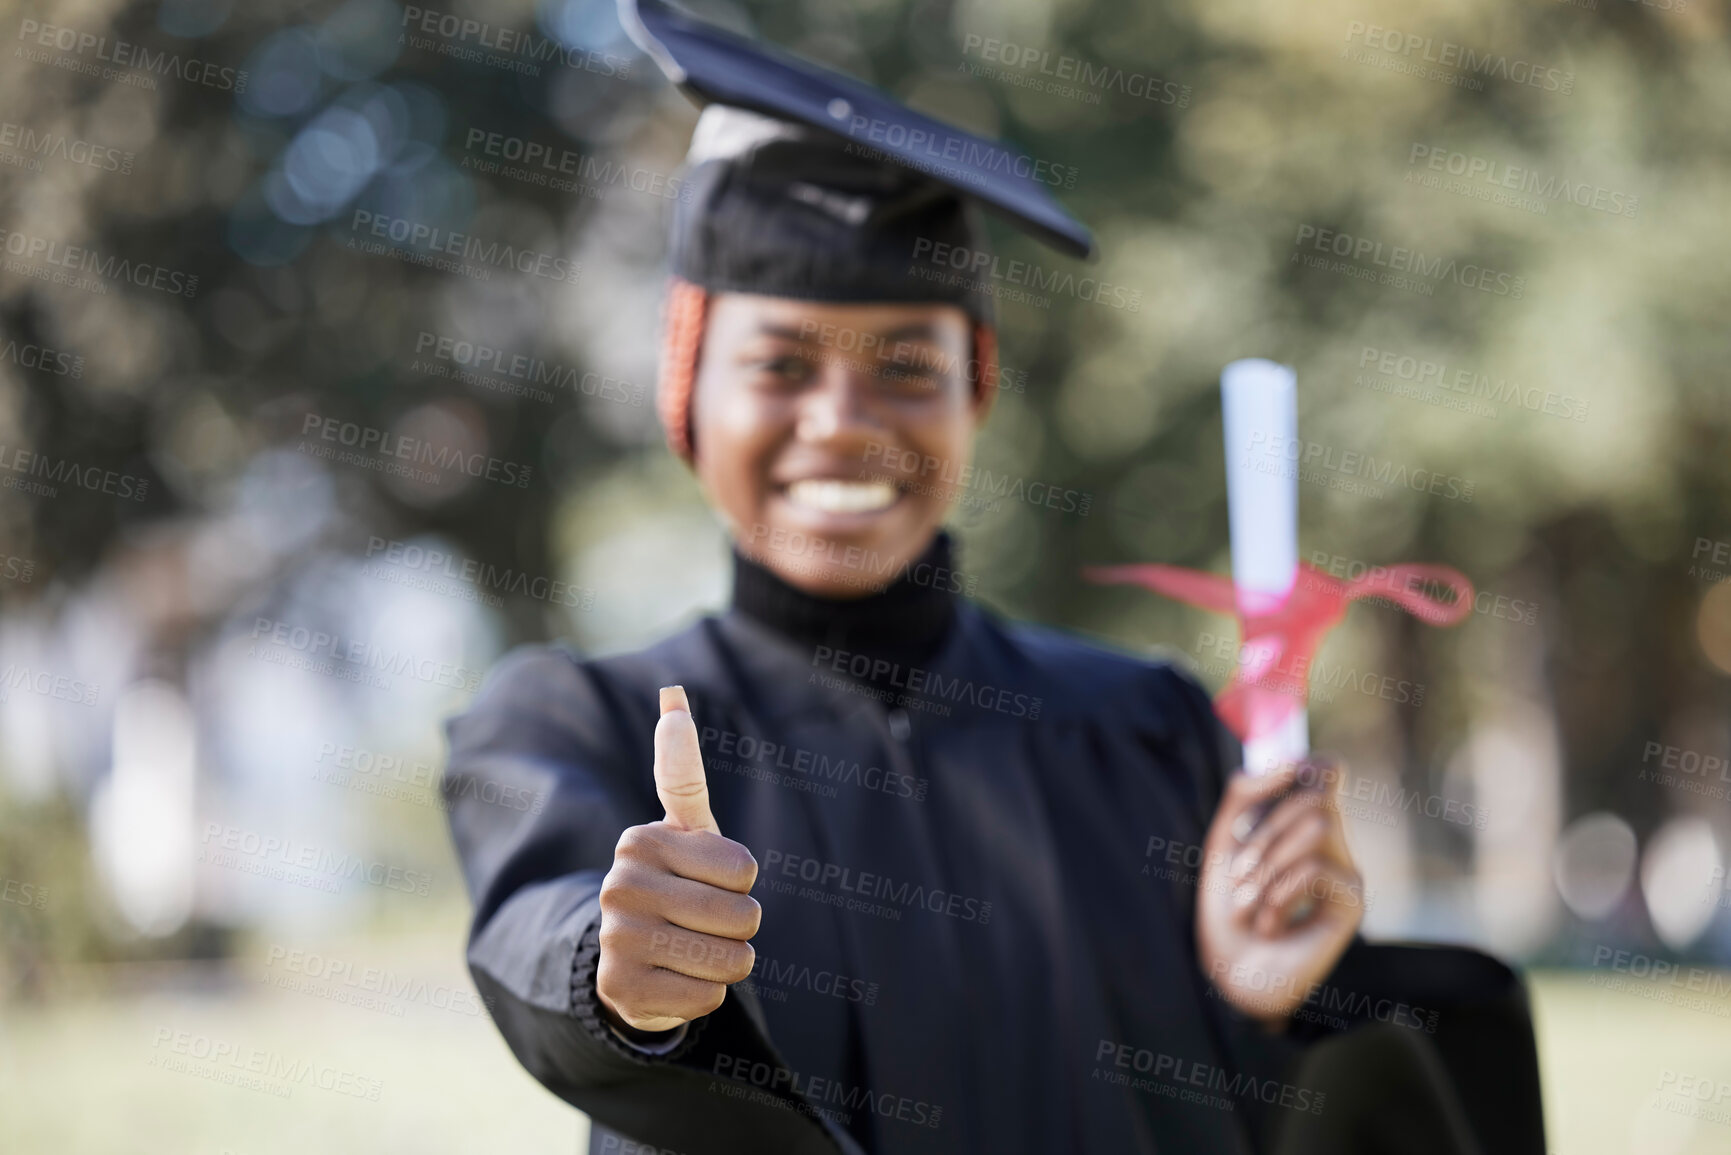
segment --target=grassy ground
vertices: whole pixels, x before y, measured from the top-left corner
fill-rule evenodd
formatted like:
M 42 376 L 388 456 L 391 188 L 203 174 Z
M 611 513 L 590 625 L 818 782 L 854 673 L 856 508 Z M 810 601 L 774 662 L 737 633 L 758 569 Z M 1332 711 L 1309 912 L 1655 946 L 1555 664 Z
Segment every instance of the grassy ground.
M 66 997 L 48 1006 L 13 1010 L 0 1023 L 0 1152 L 16 1155 L 301 1155 L 309 1151 L 415 1155 L 486 1152 L 569 1153 L 583 1151 L 583 1119 L 538 1087 L 518 1066 L 469 996 L 445 1003 L 452 989 L 469 989 L 446 940 L 334 947 L 328 956 L 358 978 L 336 988 L 364 991 L 366 967 L 389 969 L 395 981 L 425 982 L 375 1005 L 358 1006 L 326 997 L 333 986 L 295 987 L 307 978 L 263 952 L 219 984 L 209 974 L 180 976 L 180 992 L 159 976 L 143 992 Z M 1557 1155 L 1700 1155 L 1731 1150 L 1731 999 L 1687 1010 L 1659 1001 L 1666 988 L 1603 989 L 1577 973 L 1532 975 L 1553 1151 Z M 1706 1103 L 1675 1092 L 1684 1077 L 1708 1080 Z M 1718 1086 L 1729 1088 L 1716 1107 L 1725 1123 L 1712 1117 Z

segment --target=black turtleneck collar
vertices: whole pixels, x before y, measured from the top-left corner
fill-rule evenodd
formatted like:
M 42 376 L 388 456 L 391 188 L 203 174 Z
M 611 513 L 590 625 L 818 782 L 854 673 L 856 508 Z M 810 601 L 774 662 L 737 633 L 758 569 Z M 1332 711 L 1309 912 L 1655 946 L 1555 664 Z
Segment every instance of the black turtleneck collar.
M 908 664 L 919 664 L 937 651 L 956 617 L 956 595 L 950 591 L 960 583 L 952 564 L 953 545 L 947 532 L 940 530 L 923 554 L 905 567 L 895 581 L 880 591 L 856 598 L 828 598 L 801 591 L 735 548 L 732 609 L 801 644 L 868 654 Z

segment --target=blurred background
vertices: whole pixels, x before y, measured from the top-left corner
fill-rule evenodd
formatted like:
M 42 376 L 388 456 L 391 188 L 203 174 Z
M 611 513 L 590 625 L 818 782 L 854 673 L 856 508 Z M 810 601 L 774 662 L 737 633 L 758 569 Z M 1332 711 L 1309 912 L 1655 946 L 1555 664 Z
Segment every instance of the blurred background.
M 8 1152 L 577 1151 L 586 1124 L 519 1070 L 486 1018 L 461 963 L 467 904 L 437 793 L 444 730 L 508 647 L 556 637 L 594 653 L 641 646 L 726 601 L 727 543 L 689 475 L 662 447 L 652 403 L 666 224 L 694 111 L 623 36 L 611 1 L 43 1 L 0 14 L 0 656 L 0 1149 Z M 1218 689 L 1235 663 L 1233 624 L 1129 588 L 1084 584 L 1081 565 L 1152 560 L 1224 572 L 1228 564 L 1218 372 L 1235 357 L 1272 356 L 1299 372 L 1302 553 L 1341 578 L 1403 560 L 1455 565 L 1480 591 L 1464 624 L 1436 631 L 1385 605 L 1356 604 L 1314 668 L 1313 739 L 1349 759 L 1348 826 L 1371 890 L 1370 934 L 1474 942 L 1529 968 L 1556 1153 L 1731 1150 L 1731 762 L 1731 468 L 1731 226 L 1731 77 L 1725 9 L 1696 0 L 1462 3 L 1031 0 L 705 0 L 696 11 L 877 83 L 930 114 L 1014 141 L 1100 239 L 1101 260 L 1085 267 L 1000 230 L 1001 254 L 1040 266 L 1041 290 L 999 273 L 1005 388 L 976 449 L 986 472 L 1075 493 L 1060 509 L 985 491 L 956 509 L 961 565 L 988 606 L 1141 651 L 1164 649 Z

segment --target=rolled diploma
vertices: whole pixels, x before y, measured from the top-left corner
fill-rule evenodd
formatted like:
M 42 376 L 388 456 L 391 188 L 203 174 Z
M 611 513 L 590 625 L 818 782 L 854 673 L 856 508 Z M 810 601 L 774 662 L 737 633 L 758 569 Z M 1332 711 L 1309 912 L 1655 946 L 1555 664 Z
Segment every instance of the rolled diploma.
M 1296 374 L 1291 368 L 1265 359 L 1243 359 L 1226 365 L 1221 380 L 1232 572 L 1241 609 L 1265 607 L 1289 593 L 1297 576 L 1297 463 L 1288 461 L 1284 449 L 1296 441 Z M 1251 736 L 1244 744 L 1245 770 L 1260 775 L 1308 753 L 1307 715 L 1301 703 L 1274 733 Z

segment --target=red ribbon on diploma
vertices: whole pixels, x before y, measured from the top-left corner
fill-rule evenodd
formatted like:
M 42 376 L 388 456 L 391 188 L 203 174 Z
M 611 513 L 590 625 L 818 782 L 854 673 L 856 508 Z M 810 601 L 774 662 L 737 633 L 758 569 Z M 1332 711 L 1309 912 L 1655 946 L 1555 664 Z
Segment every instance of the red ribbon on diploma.
M 1433 626 L 1453 626 L 1473 610 L 1474 588 L 1470 580 L 1452 567 L 1430 564 L 1404 564 L 1373 568 L 1368 574 L 1346 582 L 1301 561 L 1294 585 L 1284 597 L 1237 589 L 1230 579 L 1205 572 L 1154 563 L 1084 568 L 1083 578 L 1100 584 L 1135 584 L 1188 604 L 1238 618 L 1241 632 L 1239 660 L 1229 682 L 1215 700 L 1218 715 L 1241 741 L 1275 732 L 1307 699 L 1309 665 L 1327 632 L 1342 620 L 1350 601 L 1379 595 Z M 1428 595 L 1452 590 L 1455 598 L 1447 603 Z

